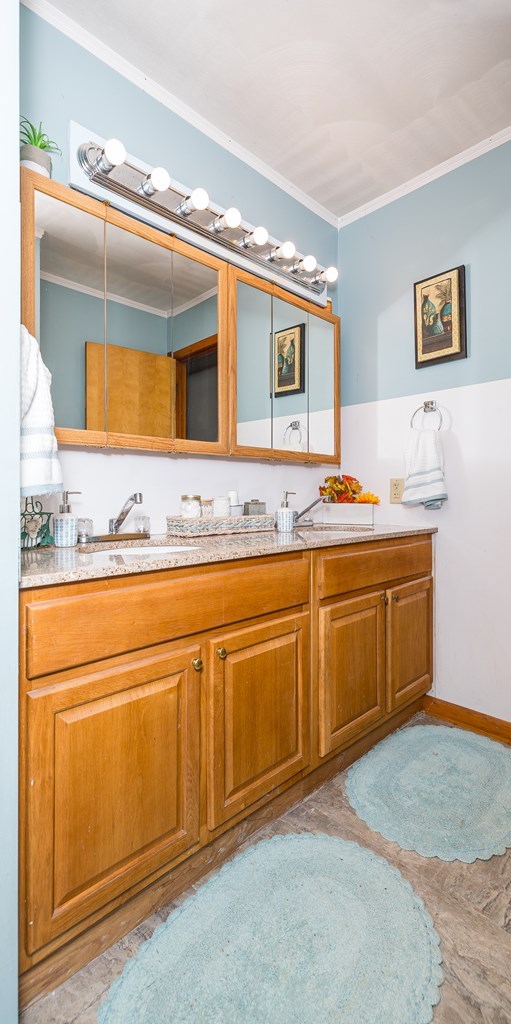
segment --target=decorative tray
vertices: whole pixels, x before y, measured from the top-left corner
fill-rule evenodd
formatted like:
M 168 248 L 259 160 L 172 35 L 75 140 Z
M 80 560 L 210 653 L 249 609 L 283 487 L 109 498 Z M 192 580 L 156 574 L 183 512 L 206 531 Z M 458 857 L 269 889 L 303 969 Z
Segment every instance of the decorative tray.
M 240 534 L 240 533 L 268 531 L 273 530 L 275 525 L 275 518 L 273 514 L 266 514 L 262 515 L 253 515 L 189 518 L 171 514 L 166 517 L 167 523 L 167 535 L 187 537 L 194 536 Z

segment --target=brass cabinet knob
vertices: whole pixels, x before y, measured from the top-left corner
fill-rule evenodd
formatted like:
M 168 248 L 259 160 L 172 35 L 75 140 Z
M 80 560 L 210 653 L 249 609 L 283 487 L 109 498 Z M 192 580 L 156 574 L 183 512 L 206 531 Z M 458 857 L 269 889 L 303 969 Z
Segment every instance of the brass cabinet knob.
M 392 600 L 397 603 L 398 601 L 399 603 L 400 598 L 398 594 L 393 594 L 392 596 Z
M 202 670 L 203 666 L 203 660 L 200 658 L 196 658 L 192 660 L 192 665 L 195 670 L 195 671 L 199 672 Z
M 388 605 L 388 598 L 386 594 L 382 594 L 380 600 L 382 604 Z
M 217 649 L 217 654 L 220 659 L 225 660 L 227 657 L 228 653 L 225 647 L 221 647 Z

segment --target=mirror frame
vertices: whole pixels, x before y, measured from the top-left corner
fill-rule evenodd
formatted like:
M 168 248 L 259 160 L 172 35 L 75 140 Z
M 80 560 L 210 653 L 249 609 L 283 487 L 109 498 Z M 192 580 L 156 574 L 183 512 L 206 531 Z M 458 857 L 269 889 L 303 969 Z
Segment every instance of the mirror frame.
M 83 429 L 55 427 L 55 432 L 59 445 L 117 449 L 228 455 L 229 422 L 228 383 L 229 349 L 228 336 L 228 307 L 229 301 L 228 266 L 225 262 L 141 221 L 120 212 L 109 205 L 73 190 L 26 168 L 21 168 L 21 321 L 32 335 L 35 331 L 35 193 L 41 192 L 110 224 L 217 271 L 218 279 L 218 436 L 217 442 L 192 440 L 184 438 L 151 437 Z
M 230 445 L 230 453 L 235 456 L 248 457 L 281 462 L 289 462 L 340 465 L 341 452 L 340 443 L 340 318 L 331 312 L 331 303 L 326 307 L 322 307 L 293 294 L 273 283 L 262 279 L 234 266 L 229 266 L 229 284 L 232 297 L 229 306 L 229 335 L 231 344 L 230 357 L 230 422 L 231 426 Z M 237 444 L 237 377 L 236 373 L 237 357 L 236 291 L 238 282 L 249 285 L 332 324 L 334 328 L 334 454 L 308 453 L 275 448 L 255 447 Z

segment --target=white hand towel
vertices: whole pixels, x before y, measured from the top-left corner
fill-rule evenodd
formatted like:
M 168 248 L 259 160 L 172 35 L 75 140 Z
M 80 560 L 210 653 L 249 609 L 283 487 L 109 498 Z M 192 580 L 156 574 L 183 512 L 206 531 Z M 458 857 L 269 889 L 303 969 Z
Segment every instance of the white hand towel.
M 430 429 L 412 429 L 405 457 L 406 469 L 406 477 L 402 500 L 402 504 L 406 506 L 413 506 L 421 504 L 428 509 L 439 509 L 448 497 L 445 484 L 442 446 L 438 430 Z
M 62 473 L 58 457 L 57 443 L 54 431 L 54 416 L 51 395 L 51 374 L 43 362 L 37 341 L 22 324 L 21 331 L 21 491 L 22 497 L 62 491 Z

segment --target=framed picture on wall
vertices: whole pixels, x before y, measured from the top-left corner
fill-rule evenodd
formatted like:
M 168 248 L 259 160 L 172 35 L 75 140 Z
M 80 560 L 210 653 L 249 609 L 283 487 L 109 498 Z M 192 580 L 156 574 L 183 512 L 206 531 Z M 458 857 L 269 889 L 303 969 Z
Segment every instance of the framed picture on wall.
M 415 332 L 415 364 L 416 368 L 462 358 L 466 358 L 465 267 L 462 265 L 414 284 Z
M 292 394 L 304 393 L 305 389 L 305 322 L 276 332 L 274 336 L 274 393 L 275 397 Z

